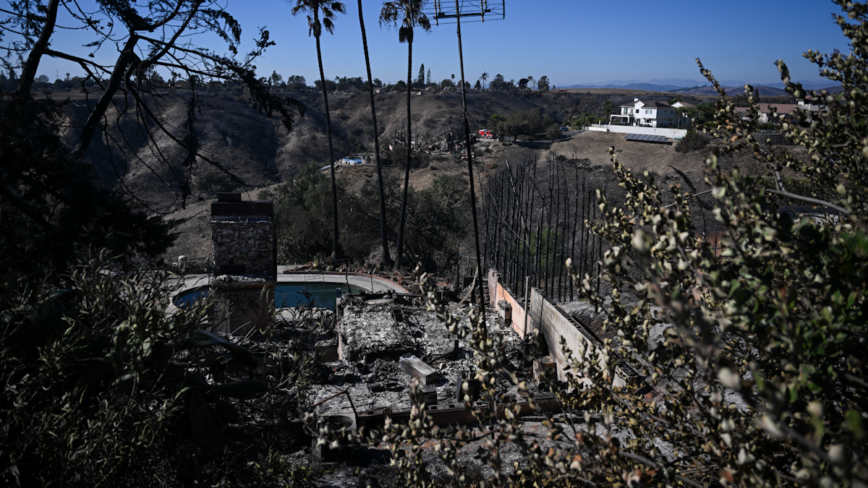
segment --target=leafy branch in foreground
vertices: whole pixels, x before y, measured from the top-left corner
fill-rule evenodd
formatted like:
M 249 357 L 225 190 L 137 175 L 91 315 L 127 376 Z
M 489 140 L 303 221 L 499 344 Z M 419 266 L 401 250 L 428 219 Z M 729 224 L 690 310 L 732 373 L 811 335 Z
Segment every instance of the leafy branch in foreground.
M 58 280 L 6 279 L 0 285 L 0 374 L 4 384 L 0 398 L 0 477 L 6 486 L 169 486 L 228 483 L 241 486 L 273 485 L 283 480 L 291 480 L 308 487 L 313 471 L 294 467 L 273 452 L 265 433 L 282 425 L 298 410 L 298 397 L 313 370 L 314 354 L 291 342 L 277 348 L 274 341 L 240 343 L 201 329 L 209 314 L 205 304 L 166 313 L 169 298 L 177 289 L 163 272 L 122 273 L 104 253 L 81 262 L 70 275 L 63 277 L 66 287 L 60 290 L 49 285 Z M 249 440 L 239 441 L 235 433 L 243 433 Z
M 868 467 L 865 462 L 866 365 L 864 360 L 868 239 L 864 155 L 866 135 L 863 123 L 868 105 L 854 91 L 864 90 L 864 60 L 838 54 L 825 58 L 809 51 L 805 57 L 834 70 L 823 74 L 841 83 L 850 100 L 813 91 L 813 99 L 826 103 L 826 110 L 812 114 L 798 109 L 795 123 L 780 117 L 786 137 L 808 148 L 808 158 L 773 152 L 755 140 L 758 100 L 748 85 L 749 120 L 742 120 L 710 72 L 700 68 L 721 94 L 709 132 L 727 143 L 707 159 L 705 180 L 715 199 L 715 217 L 723 227 L 719 250 L 697 237 L 688 201 L 692 196 L 673 186 L 667 199 L 648 174 L 639 179 L 617 161 L 612 149 L 614 171 L 627 195 L 624 208 L 611 207 L 604 193 L 597 194 L 605 218 L 593 224 L 594 231 L 609 241 L 603 277 L 612 287 L 611 303 L 595 294 L 586 277 L 577 276 L 584 296 L 606 314 L 605 327 L 617 335 L 603 350 L 645 375 L 660 396 L 652 401 L 631 397 L 598 382 L 583 393 L 604 402 L 589 412 L 612 408 L 619 425 L 630 432 L 632 452 L 660 464 L 668 464 L 698 482 L 773 487 L 788 483 L 847 486 L 868 482 Z M 724 172 L 717 156 L 743 149 L 752 150 L 781 186 L 783 170 L 810 182 L 814 192 L 835 187 L 838 199 L 831 202 L 766 186 L 762 179 L 746 178 L 738 167 Z M 778 195 L 825 204 L 825 212 L 838 216 L 821 221 L 804 218 L 792 222 L 777 211 Z M 841 15 L 837 19 L 856 52 L 865 49 L 865 5 L 838 2 L 849 17 L 862 23 L 849 25 Z M 788 92 L 804 97 L 802 87 L 791 83 L 785 64 L 778 62 Z M 584 364 L 585 371 L 598 369 L 594 364 Z M 642 483 L 661 481 L 649 476 Z
M 175 185 L 181 206 L 186 204 L 194 161 L 206 163 L 243 186 L 245 182 L 232 172 L 228 163 L 203 151 L 178 132 L 192 133 L 197 84 L 215 80 L 245 86 L 254 107 L 268 116 L 279 114 L 284 127 L 290 131 L 297 116 L 304 116 L 304 105 L 297 99 L 275 95 L 255 73 L 255 60 L 274 44 L 267 30 L 261 28 L 250 52 L 238 59 L 238 46 L 241 40 L 241 26 L 227 10 L 212 0 L 178 0 L 156 1 L 134 8 L 126 0 L 109 0 L 98 2 L 93 11 L 84 11 L 79 3 L 53 0 L 46 2 L 13 2 L 8 10 L 0 10 L 5 15 L 0 24 L 13 26 L 21 32 L 11 42 L 0 46 L 3 64 L 10 68 L 17 62 L 21 70 L 12 101 L 2 103 L 35 105 L 31 91 L 42 58 L 56 58 L 77 63 L 101 89 L 95 104 L 87 103 L 86 121 L 71 134 L 69 160 L 78 161 L 87 157 L 95 137 L 103 137 L 110 149 L 109 160 L 118 184 L 127 195 L 156 214 L 165 211 L 147 200 L 149 195 L 134 193 L 124 182 L 132 162 L 140 164 L 168 187 Z M 137 153 L 139 145 L 114 129 L 130 118 L 142 130 L 148 149 L 158 161 L 146 161 Z M 60 28 L 81 30 L 88 40 L 84 52 L 51 44 L 55 31 Z M 153 82 L 155 68 L 168 69 L 172 74 L 172 85 L 178 76 L 190 80 L 190 92 L 179 93 Z M 194 44 L 193 35 L 213 34 L 226 44 L 230 54 L 222 55 Z M 190 108 L 184 126 L 174 125 L 166 101 L 177 96 Z M 164 137 L 187 152 L 188 156 L 179 170 L 159 141 Z M 113 46 L 118 53 L 113 64 L 99 64 L 93 55 L 106 45 Z M 112 159 L 112 151 L 130 159 L 119 166 Z M 123 93 L 124 100 L 115 99 Z
M 813 98 L 827 106 L 820 113 L 795 112 L 795 123 L 782 118 L 784 135 L 807 148 L 807 158 L 771 151 L 754 137 L 759 102 L 748 85 L 749 119 L 743 121 L 710 72 L 701 68 L 720 93 L 708 131 L 727 142 L 706 159 L 705 180 L 714 198 L 714 215 L 722 229 L 718 248 L 698 236 L 689 203 L 694 196 L 675 186 L 663 192 L 650 174 L 636 176 L 618 161 L 611 147 L 613 170 L 626 194 L 623 206 L 613 206 L 601 190 L 596 195 L 602 218 L 586 224 L 610 243 L 601 263 L 608 296 L 599 295 L 590 275 L 573 272 L 581 297 L 595 306 L 610 337 L 579 351 L 564 351 L 573 372 L 568 385 L 554 384 L 565 414 L 546 417 L 544 441 L 523 430 L 508 401 L 498 397 L 492 377 L 507 365 L 499 353 L 503 343 L 484 334 L 480 324 L 463 328 L 430 293 L 429 304 L 474 353 L 488 408 L 477 411 L 479 427 L 437 428 L 428 421 L 424 409 L 414 409 L 409 424 L 388 424 L 383 431 L 357 433 L 356 441 L 390 446 L 407 485 L 429 486 L 419 445 L 432 439 L 439 457 L 453 473 L 459 468 L 454 452 L 475 442 L 481 448 L 472 455 L 492 469 L 491 481 L 494 486 L 864 486 L 868 480 L 865 424 L 868 417 L 868 366 L 865 362 L 868 266 L 868 176 L 863 163 L 868 156 L 868 80 L 863 76 L 868 69 L 868 5 L 837 0 L 845 15 L 836 17 L 855 55 L 805 53 L 824 70 L 823 75 L 842 84 L 844 96 L 812 92 Z M 739 169 L 723 170 L 719 156 L 739 150 L 752 150 L 774 178 L 774 186 Z M 790 218 L 778 210 L 780 196 L 818 199 L 826 219 Z M 651 395 L 639 395 L 637 385 L 614 387 L 617 366 L 633 368 L 652 389 Z M 512 443 L 523 458 L 510 469 L 501 464 L 501 453 Z M 800 85 L 791 83 L 785 64 L 778 62 L 788 92 L 800 97 L 806 93 Z M 785 171 L 812 194 L 799 195 L 783 187 Z M 572 409 L 581 409 L 584 422 L 576 422 Z M 337 439 L 334 432 L 319 432 L 323 439 Z M 837 197 L 827 197 L 830 186 Z

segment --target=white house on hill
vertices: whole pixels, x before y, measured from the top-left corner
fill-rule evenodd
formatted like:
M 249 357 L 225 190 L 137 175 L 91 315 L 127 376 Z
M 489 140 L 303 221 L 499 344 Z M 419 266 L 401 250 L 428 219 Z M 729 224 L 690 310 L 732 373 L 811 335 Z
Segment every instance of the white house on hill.
M 628 126 L 671 128 L 680 127 L 689 124 L 689 119 L 680 115 L 676 107 L 670 106 L 667 102 L 655 101 L 642 101 L 634 97 L 634 103 L 626 104 L 620 106 L 620 114 L 616 114 L 610 115 L 610 125 L 630 125 Z

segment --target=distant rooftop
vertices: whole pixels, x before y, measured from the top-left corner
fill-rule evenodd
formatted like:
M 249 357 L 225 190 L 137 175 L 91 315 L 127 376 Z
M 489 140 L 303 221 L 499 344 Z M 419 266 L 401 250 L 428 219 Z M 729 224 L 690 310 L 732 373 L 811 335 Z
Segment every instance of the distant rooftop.
M 643 101 L 638 99 L 631 103 L 621 105 L 621 107 L 634 107 L 637 102 L 642 103 L 644 108 L 668 108 L 672 106 L 669 103 L 660 101 Z

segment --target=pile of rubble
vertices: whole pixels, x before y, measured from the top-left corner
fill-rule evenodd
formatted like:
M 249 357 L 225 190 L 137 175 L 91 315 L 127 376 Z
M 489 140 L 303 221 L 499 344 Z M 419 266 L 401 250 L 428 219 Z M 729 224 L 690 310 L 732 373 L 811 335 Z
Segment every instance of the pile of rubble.
M 337 360 L 323 364 L 329 371 L 328 383 L 312 387 L 314 399 L 320 400 L 345 389 L 354 402 L 352 406 L 345 394 L 318 406 L 318 413 L 323 416 L 353 413 L 353 406 L 357 412 L 369 412 L 388 408 L 394 411 L 411 408 L 410 383 L 415 376 L 425 388 L 428 405 L 464 404 L 458 385 L 475 375 L 473 352 L 438 320 L 435 313 L 420 307 L 400 305 L 401 299 L 377 299 L 368 301 L 350 297 L 339 305 L 337 324 Z M 514 367 L 520 369 L 521 339 L 495 314 L 487 313 L 486 326 L 491 335 L 502 335 L 515 361 Z M 468 326 L 470 305 L 456 307 L 454 303 L 452 313 Z M 503 379 L 503 390 L 514 389 L 509 382 Z
M 473 351 L 441 322 L 434 312 L 426 310 L 421 296 L 412 294 L 362 294 L 341 296 L 334 313 L 324 317 L 323 324 L 328 323 L 326 334 L 309 337 L 310 347 L 315 347 L 319 358 L 317 375 L 304 388 L 304 403 L 314 408 L 319 421 L 350 430 L 382 428 L 388 418 L 397 423 L 408 422 L 414 402 L 410 392 L 413 378 L 420 382 L 429 420 L 438 426 L 469 425 L 476 433 L 483 430 L 473 412 L 496 408 L 500 417 L 507 406 L 520 416 L 522 432 L 545 448 L 554 447 L 539 409 L 554 413 L 556 420 L 572 413 L 563 412 L 560 402 L 539 383 L 544 371 L 551 376 L 555 364 L 546 356 L 529 363 L 524 359 L 524 351 L 532 352 L 511 326 L 509 317 L 490 308 L 485 313 L 488 336 L 502 338 L 507 362 L 504 366 L 529 386 L 532 401 L 518 395 L 518 388 L 507 375 L 497 374 L 495 386 L 498 394 L 508 400 L 491 405 L 480 401 Z M 296 446 L 289 456 L 301 463 L 330 463 L 329 474 L 318 480 L 321 486 L 355 487 L 354 468 L 372 475 L 390 462 L 391 454 L 383 447 L 350 446 L 336 451 L 312 438 L 310 448 Z M 482 477 L 491 475 L 490 469 L 479 463 L 473 454 L 483 447 L 483 439 L 464 447 L 458 454 L 459 461 Z M 469 314 L 476 305 L 461 299 L 471 290 L 464 290 L 456 299 L 447 300 L 449 310 L 463 328 L 470 326 Z M 432 443 L 422 452 L 433 477 L 448 474 Z M 525 462 L 516 446 L 508 445 L 501 454 L 508 466 Z

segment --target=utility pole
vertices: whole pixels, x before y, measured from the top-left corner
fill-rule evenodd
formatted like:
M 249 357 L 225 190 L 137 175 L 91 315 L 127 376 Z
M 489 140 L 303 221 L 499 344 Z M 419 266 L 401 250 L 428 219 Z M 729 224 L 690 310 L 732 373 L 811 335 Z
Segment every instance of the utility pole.
M 467 9 L 463 9 L 464 0 L 455 0 L 455 10 L 453 11 L 440 0 L 434 0 L 432 16 L 435 21 L 436 25 L 451 23 L 453 19 L 457 26 L 463 112 L 470 192 L 470 203 L 473 222 L 478 282 L 477 289 L 480 308 L 481 326 L 485 328 L 485 302 L 482 284 L 483 276 L 481 250 L 479 239 L 478 223 L 473 168 L 473 155 L 466 98 L 466 84 L 464 71 L 463 52 L 461 33 L 461 17 L 478 17 L 483 23 L 487 14 L 491 20 L 502 20 L 505 16 L 505 0 L 498 0 L 494 1 L 484 0 L 473 2 Z

